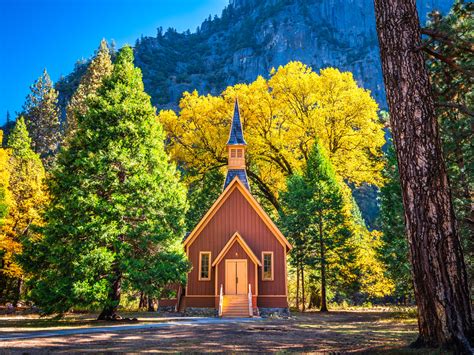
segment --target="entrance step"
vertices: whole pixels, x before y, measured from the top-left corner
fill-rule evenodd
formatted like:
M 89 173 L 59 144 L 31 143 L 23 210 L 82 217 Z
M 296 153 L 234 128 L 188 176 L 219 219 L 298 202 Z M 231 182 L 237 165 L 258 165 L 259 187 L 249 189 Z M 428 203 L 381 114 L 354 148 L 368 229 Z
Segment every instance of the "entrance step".
M 249 313 L 248 304 L 248 295 L 224 295 L 223 304 L 222 317 L 250 317 Z

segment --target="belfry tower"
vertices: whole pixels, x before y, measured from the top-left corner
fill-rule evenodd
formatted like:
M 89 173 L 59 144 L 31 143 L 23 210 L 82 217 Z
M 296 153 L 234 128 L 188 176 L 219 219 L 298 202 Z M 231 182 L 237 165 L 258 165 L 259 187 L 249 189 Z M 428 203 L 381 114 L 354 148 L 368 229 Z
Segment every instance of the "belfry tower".
M 246 170 L 245 153 L 246 145 L 247 145 L 244 139 L 242 126 L 240 116 L 238 101 L 235 101 L 234 112 L 229 137 L 227 144 L 228 158 L 228 170 L 224 185 L 224 190 L 232 180 L 237 176 L 248 190 L 250 190 Z

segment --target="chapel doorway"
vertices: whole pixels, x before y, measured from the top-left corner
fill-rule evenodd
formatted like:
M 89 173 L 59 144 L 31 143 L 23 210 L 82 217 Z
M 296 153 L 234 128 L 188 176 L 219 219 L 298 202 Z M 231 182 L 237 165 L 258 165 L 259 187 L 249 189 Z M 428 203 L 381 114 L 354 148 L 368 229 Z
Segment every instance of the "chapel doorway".
M 235 259 L 229 260 L 228 258 L 225 262 L 225 295 L 245 295 L 247 292 L 248 283 L 247 272 L 247 259 Z

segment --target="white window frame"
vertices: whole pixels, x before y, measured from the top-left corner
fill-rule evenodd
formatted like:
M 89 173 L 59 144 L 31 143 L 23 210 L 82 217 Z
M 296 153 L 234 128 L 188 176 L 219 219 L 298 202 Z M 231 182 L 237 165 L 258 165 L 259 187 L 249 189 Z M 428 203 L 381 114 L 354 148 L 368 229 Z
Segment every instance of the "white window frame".
M 273 281 L 274 279 L 274 252 L 272 251 L 262 251 L 262 281 Z M 265 277 L 265 255 L 270 255 L 271 257 L 271 277 Z
M 198 280 L 201 281 L 210 281 L 211 279 L 211 264 L 212 266 L 211 255 L 212 255 L 211 251 L 202 251 L 200 252 L 199 253 L 199 261 L 198 276 Z M 202 255 L 207 255 L 209 256 L 208 261 L 208 276 L 207 278 L 201 277 L 202 273 Z

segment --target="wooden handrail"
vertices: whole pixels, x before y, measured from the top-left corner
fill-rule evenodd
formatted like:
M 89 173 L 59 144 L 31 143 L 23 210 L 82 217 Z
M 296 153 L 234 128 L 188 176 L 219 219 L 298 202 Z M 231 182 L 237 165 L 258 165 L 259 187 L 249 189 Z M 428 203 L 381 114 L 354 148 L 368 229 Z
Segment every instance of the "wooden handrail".
M 249 282 L 248 302 L 248 304 L 249 316 L 252 317 L 253 315 L 252 298 L 251 284 Z
M 219 303 L 218 316 L 221 317 L 222 317 L 223 305 L 223 286 L 221 283 L 220 288 L 220 292 Z
M 175 308 L 175 312 L 178 312 L 180 307 L 181 297 L 182 292 L 182 288 L 181 283 L 178 288 L 177 295 L 177 300 Z

